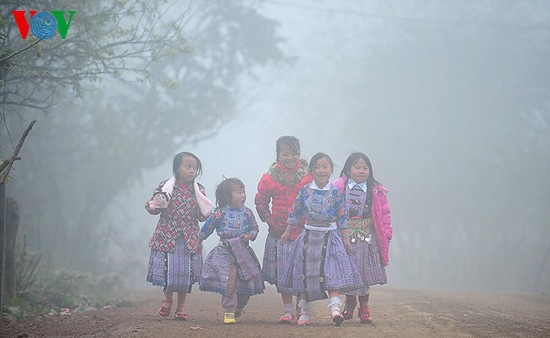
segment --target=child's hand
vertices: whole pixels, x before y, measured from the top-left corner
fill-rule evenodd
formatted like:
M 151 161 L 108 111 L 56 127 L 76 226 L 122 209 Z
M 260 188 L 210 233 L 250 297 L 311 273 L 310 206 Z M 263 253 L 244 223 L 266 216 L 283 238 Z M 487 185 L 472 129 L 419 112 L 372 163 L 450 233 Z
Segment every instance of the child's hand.
M 162 209 L 167 208 L 168 204 L 168 201 L 164 200 L 160 201 L 154 201 L 157 203 L 155 203 L 157 207 L 157 208 Z
M 195 246 L 194 251 L 196 253 L 201 253 L 202 251 L 202 242 L 200 239 Z
M 247 241 L 252 239 L 253 237 L 253 235 L 251 234 L 244 234 L 240 235 L 240 238 L 244 240 L 248 240 Z
M 154 208 L 159 209 L 163 209 L 167 207 L 169 202 L 168 199 L 167 195 L 164 193 L 155 193 L 152 200 L 152 204 Z
M 290 237 L 291 232 L 290 232 L 288 228 L 287 227 L 287 231 L 286 229 L 285 231 L 281 236 L 280 240 L 283 245 Z
M 152 210 L 162 209 L 162 205 L 159 205 L 158 201 L 153 200 L 149 200 L 151 201 L 148 201 L 149 208 Z
M 344 237 L 343 239 L 343 243 L 346 251 L 350 256 L 353 252 L 353 247 L 351 243 L 349 238 L 348 237 Z

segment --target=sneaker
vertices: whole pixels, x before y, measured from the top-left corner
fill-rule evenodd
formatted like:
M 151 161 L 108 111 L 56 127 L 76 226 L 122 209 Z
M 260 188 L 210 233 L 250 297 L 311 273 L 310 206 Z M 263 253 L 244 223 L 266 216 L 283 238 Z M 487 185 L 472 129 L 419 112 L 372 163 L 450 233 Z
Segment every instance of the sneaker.
M 372 323 L 372 320 L 370 314 L 370 309 L 367 305 L 365 308 L 362 308 L 358 309 L 358 313 L 361 323 Z
M 243 310 L 241 309 L 237 309 L 235 312 L 235 317 L 237 318 L 241 317 Z
M 224 315 L 224 324 L 236 324 L 236 322 L 235 313 L 230 312 L 226 312 Z

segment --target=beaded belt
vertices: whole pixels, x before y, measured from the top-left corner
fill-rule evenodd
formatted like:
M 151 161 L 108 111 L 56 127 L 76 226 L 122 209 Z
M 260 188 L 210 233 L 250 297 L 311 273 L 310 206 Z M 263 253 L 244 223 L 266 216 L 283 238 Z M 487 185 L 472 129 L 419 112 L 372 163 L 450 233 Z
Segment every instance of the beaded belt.
M 351 242 L 354 243 L 357 241 L 364 241 L 368 243 L 372 242 L 372 236 L 371 231 L 373 223 L 371 218 L 349 217 L 347 220 L 349 237 Z

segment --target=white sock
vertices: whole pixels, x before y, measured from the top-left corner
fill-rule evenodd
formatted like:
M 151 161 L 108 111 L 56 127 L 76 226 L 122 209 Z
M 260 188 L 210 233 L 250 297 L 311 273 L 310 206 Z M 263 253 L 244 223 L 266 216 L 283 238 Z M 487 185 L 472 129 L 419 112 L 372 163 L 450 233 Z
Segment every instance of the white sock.
M 311 307 L 311 303 L 309 302 L 307 302 L 303 299 L 301 299 L 298 304 L 301 310 L 301 314 L 304 315 L 309 315 L 309 311 Z
M 331 312 L 336 310 L 340 310 L 340 306 L 343 304 L 338 296 L 332 296 L 328 301 L 328 306 Z

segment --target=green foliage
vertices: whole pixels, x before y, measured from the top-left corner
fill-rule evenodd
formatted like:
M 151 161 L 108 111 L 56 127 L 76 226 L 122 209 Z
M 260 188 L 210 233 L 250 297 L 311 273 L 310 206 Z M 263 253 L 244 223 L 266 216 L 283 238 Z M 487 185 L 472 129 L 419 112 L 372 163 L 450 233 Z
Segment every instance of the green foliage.
M 247 1 L 220 2 L 216 1 L 201 1 L 194 9 L 173 7 L 171 18 L 158 18 L 164 1 L 119 2 L 100 1 L 96 2 L 79 2 L 77 13 L 87 13 L 74 18 L 66 40 L 57 42 L 55 46 L 43 43 L 40 59 L 51 60 L 31 71 L 47 71 L 71 90 L 58 92 L 49 98 L 64 101 L 39 121 L 21 154 L 25 164 L 18 168 L 12 190 L 16 199 L 24 201 L 28 211 L 22 218 L 22 231 L 29 234 L 35 249 L 39 245 L 55 265 L 97 273 L 110 271 L 112 264 L 111 250 L 127 252 L 128 248 L 122 235 L 130 224 L 117 224 L 112 227 L 101 216 L 107 208 L 117 208 L 111 204 L 116 196 L 139 179 L 140 175 L 172 157 L 183 145 L 214 135 L 223 123 L 234 117 L 241 79 L 254 75 L 258 67 L 287 60 L 279 48 L 282 39 L 276 35 L 277 22 L 264 17 Z M 99 82 L 104 73 L 119 75 L 124 82 L 111 79 Z M 7 123 L 13 126 L 21 123 L 19 117 L 6 116 Z M 117 15 L 114 6 L 127 6 L 123 18 Z M 116 259 L 132 260 L 129 254 L 117 254 Z M 83 95 L 81 99 L 74 99 L 74 92 Z M 142 48 L 132 52 L 134 43 Z M 43 103 L 44 95 L 34 96 Z M 55 48 L 66 48 L 63 54 Z M 149 17 L 149 10 L 158 16 Z M 109 5 L 107 10 L 98 4 Z M 68 77 L 58 72 L 68 72 Z M 60 58 L 54 61 L 52 54 Z M 98 81 L 90 84 L 87 80 Z
M 16 298 L 7 300 L 4 304 L 3 311 L 9 313 L 17 319 L 23 319 L 45 314 L 56 315 L 62 313 L 66 314 L 91 311 L 108 306 L 116 306 L 125 307 L 132 306 L 132 303 L 124 299 L 113 298 L 114 290 L 120 283 L 120 276 L 108 275 L 96 277 L 77 271 L 57 270 L 53 273 L 43 272 L 31 288 L 19 293 Z M 7 310 L 11 307 L 18 308 L 13 314 Z
M 6 87 L 2 101 L 3 109 L 20 113 L 22 106 L 46 111 L 56 100 L 55 93 L 61 88 L 65 90 L 72 89 L 76 95 L 82 95 L 81 86 L 83 81 L 96 81 L 109 74 L 123 80 L 142 81 L 150 76 L 148 65 L 153 56 L 159 61 L 169 54 L 188 52 L 187 41 L 182 34 L 182 22 L 175 19 L 167 19 L 165 11 L 173 4 L 163 0 L 138 0 L 130 2 L 118 1 L 84 1 L 20 0 L 3 2 L 0 12 L 2 18 L 10 18 L 11 29 L 6 25 L 0 26 L 0 56 L 5 50 L 24 51 L 9 58 L 9 71 L 0 78 Z M 31 9 L 42 10 L 63 9 L 76 11 L 65 40 L 61 39 L 57 33 L 52 39 L 38 41 L 30 32 L 27 39 L 23 40 L 11 15 L 12 9 L 25 10 Z

